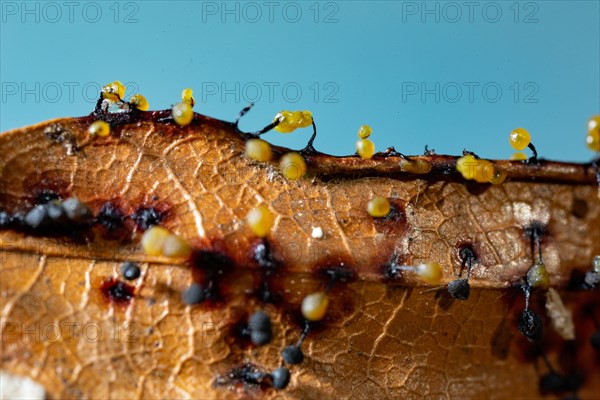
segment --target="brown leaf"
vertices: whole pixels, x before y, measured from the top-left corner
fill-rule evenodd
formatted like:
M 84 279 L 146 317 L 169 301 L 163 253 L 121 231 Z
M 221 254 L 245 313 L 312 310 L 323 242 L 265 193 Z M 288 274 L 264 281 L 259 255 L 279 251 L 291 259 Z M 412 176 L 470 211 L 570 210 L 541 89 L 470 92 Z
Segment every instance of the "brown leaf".
M 400 172 L 401 157 L 378 155 L 373 160 L 308 153 L 309 177 L 288 183 L 278 172 L 277 163 L 257 164 L 244 157 L 244 137 L 230 124 L 196 114 L 193 124 L 183 128 L 164 120 L 168 112 L 135 113 L 126 123 L 115 122 L 110 138 L 89 141 L 86 130 L 95 117 L 55 120 L 0 135 L 0 210 L 11 214 L 27 212 L 42 198 L 75 196 L 90 206 L 98 221 L 90 228 L 54 232 L 8 228 L 0 229 L 2 354 L 1 369 L 42 383 L 51 398 L 224 398 L 228 397 L 337 398 L 482 398 L 539 397 L 538 379 L 549 371 L 537 348 L 518 333 L 517 322 L 524 305 L 523 293 L 517 287 L 534 261 L 528 229 L 535 225 L 543 233 L 539 242 L 552 287 L 559 288 L 565 305 L 573 312 L 577 341 L 566 342 L 550 329 L 545 329 L 542 347 L 556 370 L 564 374 L 576 372 L 584 379 L 578 394 L 589 399 L 600 391 L 600 361 L 589 342 L 598 314 L 599 291 L 573 290 L 573 282 L 590 269 L 593 256 L 600 253 L 600 204 L 592 166 L 576 164 L 497 162 L 508 173 L 508 182 L 495 186 L 466 182 L 454 172 L 455 157 L 433 155 L 421 157 L 434 167 L 426 176 Z M 180 296 L 193 279 L 203 279 L 195 261 L 145 256 L 139 248 L 145 212 L 194 244 L 195 248 L 232 262 L 215 280 L 216 299 L 187 307 Z M 333 285 L 327 318 L 311 331 L 303 345 L 305 361 L 292 367 L 291 385 L 281 391 L 243 380 L 243 368 L 269 372 L 281 365 L 280 349 L 297 341 L 303 327 L 298 308 L 303 296 L 327 285 L 327 268 L 352 270 L 353 279 Z M 425 287 L 409 272 L 394 280 L 386 276 L 386 267 L 393 258 L 405 266 L 432 261 L 442 263 L 446 284 L 462 273 L 461 249 L 468 248 L 477 256 L 471 274 L 471 297 L 465 301 L 453 300 L 444 287 Z M 277 217 L 269 242 L 272 255 L 279 265 L 274 275 L 267 278 L 252 255 L 258 241 L 243 221 L 249 210 L 265 202 Z M 249 315 L 262 308 L 271 316 L 274 341 L 257 348 L 239 333 Z M 392 199 L 393 214 L 377 221 L 366 213 L 366 204 L 374 193 Z M 122 261 L 139 262 L 142 277 L 130 283 L 130 300 L 119 272 Z M 530 307 L 543 315 L 544 295 L 534 290 Z M 262 303 L 265 281 L 269 292 L 280 297 L 272 303 Z M 317 226 L 324 231 L 321 239 L 310 236 Z M 285 149 L 274 148 L 277 158 Z

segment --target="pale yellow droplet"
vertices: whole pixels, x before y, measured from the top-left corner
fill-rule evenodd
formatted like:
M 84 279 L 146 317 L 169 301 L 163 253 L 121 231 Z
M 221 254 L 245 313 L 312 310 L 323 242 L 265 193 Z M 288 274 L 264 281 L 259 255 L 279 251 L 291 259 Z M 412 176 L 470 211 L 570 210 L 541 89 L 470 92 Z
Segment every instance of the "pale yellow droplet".
M 420 159 L 415 160 L 401 159 L 401 170 L 404 172 L 416 174 L 425 174 L 431 171 L 432 167 L 428 161 Z
M 537 263 L 528 270 L 527 277 L 527 281 L 530 286 L 535 287 L 539 287 L 545 289 L 549 288 L 549 275 L 543 263 Z
M 432 262 L 420 264 L 416 267 L 416 274 L 424 281 L 430 284 L 439 284 L 441 280 L 443 275 L 443 271 L 441 265 L 438 263 Z
M 318 321 L 324 318 L 326 314 L 327 308 L 329 303 L 329 299 L 328 295 L 324 292 L 316 292 L 306 296 L 302 301 L 301 310 L 302 314 L 307 320 L 312 321 Z
M 367 210 L 370 216 L 375 217 L 384 217 L 388 215 L 391 209 L 390 203 L 385 197 L 379 196 L 375 196 L 367 203 Z
M 360 139 L 360 140 L 356 142 L 356 146 L 357 152 L 360 157 L 364 159 L 371 159 L 373 156 L 375 152 L 375 148 L 374 144 L 371 140 L 367 139 Z
M 141 94 L 134 94 L 131 98 L 129 102 L 136 108 L 142 111 L 148 111 L 149 107 L 149 104 L 146 98 Z
M 91 137 L 105 137 L 109 136 L 110 132 L 110 125 L 104 121 L 98 120 L 91 123 L 88 129 L 88 132 Z
M 478 160 L 471 154 L 467 154 L 457 159 L 456 166 L 457 171 L 459 171 L 465 179 L 470 180 L 474 179 L 475 173 L 476 168 L 478 164 Z
M 177 103 L 172 108 L 172 116 L 174 120 L 178 125 L 183 126 L 190 124 L 193 119 L 194 114 L 191 105 L 187 103 Z
M 280 169 L 284 177 L 289 180 L 297 180 L 301 178 L 306 174 L 307 170 L 307 166 L 305 161 L 303 157 L 298 153 L 294 152 L 290 152 L 282 156 L 280 160 Z
M 246 220 L 249 226 L 256 235 L 260 237 L 264 237 L 269 234 L 274 223 L 274 217 L 270 210 L 264 205 L 260 205 L 249 212 L 246 218 Z
M 171 234 L 168 230 L 162 227 L 158 226 L 153 226 L 146 230 L 141 239 L 141 244 L 144 251 L 147 255 L 154 256 L 158 256 L 162 255 L 163 251 L 163 247 L 166 240 Z
M 358 131 L 358 135 L 360 139 L 366 139 L 370 136 L 372 132 L 372 128 L 368 125 L 361 125 Z
M 251 159 L 262 162 L 267 162 L 271 160 L 272 156 L 272 151 L 271 147 L 269 143 L 261 139 L 255 138 L 248 140 L 245 145 L 245 154 Z

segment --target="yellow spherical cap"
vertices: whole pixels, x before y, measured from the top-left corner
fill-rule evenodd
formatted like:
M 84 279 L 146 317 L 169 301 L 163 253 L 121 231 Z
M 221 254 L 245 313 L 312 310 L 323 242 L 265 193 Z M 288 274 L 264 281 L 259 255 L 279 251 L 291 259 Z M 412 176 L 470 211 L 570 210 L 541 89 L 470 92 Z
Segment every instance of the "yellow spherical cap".
M 401 159 L 401 162 L 400 166 L 402 171 L 415 174 L 425 174 L 431 171 L 432 167 L 428 161 L 420 159 L 415 160 Z
M 370 136 L 372 132 L 372 128 L 368 125 L 361 125 L 358 131 L 358 137 L 361 139 L 366 139 Z
M 588 131 L 594 131 L 592 130 L 600 131 L 600 115 L 596 115 L 592 117 L 591 117 L 589 121 L 588 122 Z
M 291 113 L 291 117 L 289 123 L 293 126 L 297 128 L 300 127 L 303 121 L 304 116 L 302 111 L 294 111 Z
M 141 240 L 141 244 L 144 251 L 147 255 L 154 256 L 159 256 L 163 254 L 163 248 L 164 244 L 167 239 L 171 234 L 168 230 L 162 227 L 158 226 L 153 226 L 144 232 Z
M 441 280 L 443 275 L 443 271 L 441 265 L 438 263 L 432 262 L 425 263 L 419 264 L 416 268 L 416 274 L 424 281 L 430 284 L 439 284 Z
M 178 125 L 183 126 L 190 124 L 193 119 L 194 114 L 191 105 L 187 103 L 177 103 L 172 108 L 172 116 L 174 120 Z
M 192 108 L 195 104 L 195 100 L 193 96 L 193 90 L 190 88 L 184 88 L 181 94 L 182 102 L 189 104 Z
M 275 116 L 274 121 L 279 121 L 278 125 L 274 129 L 281 133 L 290 133 L 298 127 L 293 123 L 294 117 L 292 112 L 283 110 Z
M 467 154 L 457 159 L 456 166 L 457 171 L 461 173 L 465 179 L 469 180 L 474 179 L 475 173 L 476 168 L 478 164 L 478 160 L 471 154 Z
M 329 299 L 328 295 L 324 292 L 316 292 L 306 296 L 303 300 L 301 306 L 301 311 L 304 318 L 310 321 L 318 321 L 323 319 L 326 314 L 327 308 L 329 303 Z
M 506 178 L 506 174 L 503 170 L 496 168 L 495 167 L 493 177 L 491 178 L 489 182 L 495 185 L 496 185 L 500 184 L 504 182 Z
M 92 123 L 88 128 L 88 132 L 91 137 L 95 137 L 96 136 L 101 137 L 105 137 L 109 136 L 110 132 L 110 125 L 104 121 L 98 120 Z
M 101 93 L 103 98 L 108 100 L 115 101 L 120 100 L 124 98 L 126 87 L 119 81 L 115 81 L 102 87 Z
M 191 253 L 192 249 L 188 242 L 179 236 L 172 233 L 165 228 L 158 226 L 153 226 L 144 232 L 141 241 L 142 248 L 147 255 L 155 256 L 178 257 L 188 257 Z
M 543 263 L 537 263 L 528 270 L 527 277 L 527 281 L 530 286 L 534 287 L 538 287 L 546 289 L 549 287 L 549 275 Z
M 249 212 L 246 218 L 246 222 L 255 234 L 260 237 L 265 237 L 269 234 L 274 223 L 274 217 L 268 208 L 264 205 L 260 205 Z
M 586 139 L 586 143 L 589 149 L 593 151 L 600 152 L 600 131 L 598 130 L 590 130 L 587 135 Z
M 298 127 L 301 128 L 305 128 L 311 126 L 313 122 L 312 114 L 310 111 L 307 110 L 299 112 L 302 115 L 298 122 Z
M 516 128 L 510 133 L 509 138 L 509 142 L 514 149 L 519 151 L 523 150 L 530 144 L 531 138 L 529 133 L 526 129 L 522 128 Z
M 141 94 L 135 94 L 131 97 L 130 101 L 130 105 L 131 104 L 136 108 L 142 111 L 148 111 L 149 107 L 149 104 L 146 98 Z
M 290 152 L 282 156 L 280 160 L 280 169 L 284 177 L 289 180 L 297 180 L 301 178 L 306 174 L 307 170 L 307 166 L 305 161 L 303 157 L 298 153 L 294 152 Z
M 261 139 L 253 138 L 246 141 L 245 148 L 245 154 L 251 159 L 262 162 L 267 162 L 271 160 L 272 156 L 272 151 L 271 147 L 269 143 Z
M 357 152 L 360 157 L 364 159 L 371 159 L 374 155 L 375 151 L 375 147 L 373 142 L 368 139 L 360 139 L 360 140 L 356 142 L 356 146 Z
M 493 163 L 487 160 L 479 159 L 477 164 L 475 168 L 473 179 L 479 183 L 485 183 L 489 182 L 494 177 L 495 169 Z
M 384 217 L 388 215 L 391 209 L 390 203 L 385 197 L 379 196 L 375 196 L 368 202 L 367 209 L 370 216 L 375 217 Z

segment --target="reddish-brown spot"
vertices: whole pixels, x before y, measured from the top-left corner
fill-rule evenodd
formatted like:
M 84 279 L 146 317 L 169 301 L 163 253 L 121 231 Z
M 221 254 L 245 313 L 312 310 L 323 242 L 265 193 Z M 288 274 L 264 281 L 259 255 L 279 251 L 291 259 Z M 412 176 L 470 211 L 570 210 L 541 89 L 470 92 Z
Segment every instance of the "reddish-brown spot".
M 388 199 L 390 203 L 390 211 L 384 218 L 373 218 L 373 222 L 376 230 L 379 233 L 385 234 L 387 236 L 391 235 L 398 236 L 404 234 L 406 230 L 405 202 L 395 199 Z
M 315 335 L 329 328 L 333 324 L 338 323 L 348 316 L 353 314 L 356 310 L 356 294 L 348 289 L 348 283 L 356 280 L 356 274 L 353 268 L 351 268 L 347 262 L 333 263 L 331 259 L 318 262 L 314 272 L 323 283 L 319 290 L 324 290 L 328 292 L 330 301 L 324 320 L 313 322 L 308 322 L 310 329 L 310 334 Z M 287 303 L 282 311 L 289 324 L 295 325 L 301 332 L 306 326 L 307 322 L 301 312 L 301 307 L 297 304 L 291 304 Z
M 145 206 L 141 206 L 131 215 L 131 219 L 137 224 L 137 227 L 141 230 L 145 230 L 154 225 L 158 225 L 162 222 L 166 215 L 166 211 L 160 207 L 152 206 L 149 207 Z
M 478 268 L 478 261 L 481 260 L 481 247 L 478 243 L 474 242 L 466 241 L 461 241 L 456 244 L 454 249 L 453 256 L 454 263 L 456 266 L 455 270 L 455 274 L 457 277 L 461 276 L 466 277 L 467 270 L 469 258 L 470 259 L 472 268 Z
M 70 197 L 69 187 L 70 183 L 57 176 L 55 171 L 45 171 L 38 175 L 24 177 L 23 181 L 24 191 L 27 195 L 26 204 L 21 203 L 17 204 L 7 205 L 6 209 L 11 209 L 16 212 L 23 208 L 30 208 L 36 204 L 40 204 L 47 203 L 52 200 L 59 199 L 65 199 Z
M 114 202 L 110 201 L 103 204 L 100 209 L 96 217 L 96 223 L 102 227 L 105 231 L 108 236 L 118 235 L 124 228 L 125 215 L 119 206 Z
M 407 255 L 401 254 L 393 254 L 388 261 L 380 266 L 380 276 L 384 283 L 388 283 L 397 282 L 398 278 L 402 277 L 402 272 L 393 267 L 407 265 L 411 264 L 410 263 L 410 259 Z
M 587 216 L 589 209 L 587 202 L 585 200 L 578 198 L 576 198 L 573 200 L 571 212 L 576 218 L 581 219 L 585 218 Z
M 258 265 L 257 273 L 254 274 L 255 287 L 254 292 L 257 298 L 262 302 L 277 304 L 282 300 L 281 289 L 274 278 L 279 275 L 283 264 L 274 256 L 271 246 L 268 240 L 264 239 L 260 239 L 251 245 L 251 252 L 250 257 Z
M 248 328 L 248 323 L 249 313 L 245 312 L 242 312 L 234 318 L 229 327 L 229 334 L 225 337 L 231 344 L 242 349 L 247 349 L 255 347 L 252 343 L 250 339 L 250 332 Z
M 223 300 L 224 294 L 220 284 L 222 280 L 227 279 L 234 267 L 234 263 L 231 258 L 221 251 L 211 246 L 206 246 L 201 248 L 196 248 L 193 250 L 189 261 L 192 268 L 192 279 L 196 282 L 202 285 L 205 289 L 205 302 L 217 303 Z
M 134 287 L 126 283 L 111 277 L 102 282 L 100 289 L 104 297 L 108 300 L 112 302 L 124 305 L 128 304 L 130 300 L 134 297 L 135 291 Z
M 167 203 L 159 202 L 154 198 L 149 202 L 145 200 L 133 201 L 129 201 L 120 197 L 116 197 L 109 200 L 102 200 L 94 201 L 90 206 L 95 212 L 96 217 L 95 223 L 99 228 L 104 238 L 112 240 L 131 240 L 133 233 L 136 229 L 145 230 L 150 226 L 159 223 L 164 226 L 166 221 L 170 216 L 170 207 Z
M 268 374 L 254 364 L 249 363 L 245 363 L 234 367 L 217 377 L 213 385 L 217 387 L 221 386 L 232 387 L 246 391 L 254 389 L 260 389 L 265 390 L 270 386 L 264 381 Z

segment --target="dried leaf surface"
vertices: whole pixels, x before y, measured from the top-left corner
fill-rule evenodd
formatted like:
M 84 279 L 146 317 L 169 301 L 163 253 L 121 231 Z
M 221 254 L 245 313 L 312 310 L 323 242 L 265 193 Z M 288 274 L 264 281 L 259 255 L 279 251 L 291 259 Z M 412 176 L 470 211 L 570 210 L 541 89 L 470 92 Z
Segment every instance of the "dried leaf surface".
M 532 265 L 531 241 L 524 232 L 533 222 L 543 225 L 542 254 L 554 288 L 566 288 L 572 275 L 590 270 L 592 257 L 600 252 L 600 205 L 591 167 L 553 164 L 537 167 L 508 166 L 510 180 L 499 186 L 471 184 L 439 171 L 451 158 L 430 156 L 431 163 L 440 167 L 437 174 L 414 176 L 395 172 L 395 156 L 372 161 L 308 154 L 310 176 L 294 183 L 284 180 L 275 163 L 257 164 L 244 157 L 244 139 L 232 125 L 198 115 L 188 128 L 157 120 L 160 113 L 147 113 L 147 117 L 114 127 L 110 138 L 88 141 L 86 130 L 92 117 L 51 121 L 0 135 L 0 210 L 19 213 L 29 209 L 46 189 L 65 197 L 77 196 L 98 214 L 108 202 L 126 217 L 145 207 L 162 211 L 162 225 L 191 241 L 196 247 L 217 250 L 233 260 L 234 268 L 220 279 L 221 297 L 218 302 L 189 307 L 181 302 L 181 293 L 193 279 L 188 261 L 145 256 L 138 247 L 142 229 L 129 219 L 115 233 L 97 225 L 78 239 L 68 235 L 44 235 L 8 229 L 0 230 L 2 354 L 1 369 L 32 377 L 45 386 L 52 398 L 225 398 L 238 396 L 296 398 L 334 397 L 341 398 L 498 398 L 539 396 L 538 378 L 548 370 L 540 359 L 532 356 L 531 346 L 519 333 L 515 324 L 523 305 L 522 292 L 513 288 Z M 305 340 L 305 362 L 292 367 L 291 386 L 280 391 L 227 379 L 232 370 L 249 362 L 267 373 L 281 364 L 280 349 L 298 339 L 301 329 L 298 311 L 302 297 L 327 283 L 321 269 L 342 265 L 356 273 L 353 282 L 335 284 L 327 319 Z M 556 366 L 579 370 L 586 380 L 579 394 L 589 398 L 600 390 L 599 361 L 588 340 L 595 327 L 588 311 L 600 300 L 598 292 L 563 290 L 563 303 L 573 311 L 577 342 L 565 342 L 546 325 L 544 348 Z M 444 267 L 446 284 L 461 273 L 460 246 L 471 245 L 478 257 L 472 272 L 472 293 L 468 301 L 453 301 L 443 288 L 423 287 L 410 273 L 397 280 L 385 279 L 385 264 L 395 255 L 407 265 L 436 260 Z M 274 256 L 282 265 L 270 284 L 283 298 L 275 304 L 262 304 L 255 294 L 263 278 L 251 252 L 257 241 L 243 221 L 250 208 L 265 202 L 277 217 L 270 241 Z M 235 334 L 241 320 L 262 307 L 273 317 L 274 341 L 257 349 Z M 109 279 L 119 279 L 119 265 L 124 261 L 138 261 L 143 269 L 130 302 L 114 302 L 103 289 Z M 366 213 L 366 204 L 373 194 L 390 197 L 396 211 L 393 218 L 375 221 Z M 70 138 L 59 143 L 44 132 L 57 125 Z M 534 294 L 532 305 L 542 314 L 544 296 Z M 310 236 L 314 227 L 323 229 L 323 239 Z M 79 149 L 68 155 L 69 146 Z

